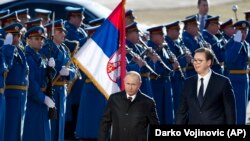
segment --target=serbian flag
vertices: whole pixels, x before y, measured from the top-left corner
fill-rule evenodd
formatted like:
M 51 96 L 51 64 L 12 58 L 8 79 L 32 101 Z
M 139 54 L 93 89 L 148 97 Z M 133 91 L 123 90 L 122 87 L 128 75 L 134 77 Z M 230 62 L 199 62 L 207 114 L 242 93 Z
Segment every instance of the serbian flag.
M 115 9 L 103 23 L 78 51 L 74 56 L 73 60 L 78 66 L 88 77 L 105 97 L 108 99 L 111 94 L 118 92 L 124 89 L 123 79 L 125 75 L 126 71 L 126 61 L 125 54 L 126 56 L 125 43 L 125 12 L 124 8 L 125 0 L 122 0 L 119 4 Z

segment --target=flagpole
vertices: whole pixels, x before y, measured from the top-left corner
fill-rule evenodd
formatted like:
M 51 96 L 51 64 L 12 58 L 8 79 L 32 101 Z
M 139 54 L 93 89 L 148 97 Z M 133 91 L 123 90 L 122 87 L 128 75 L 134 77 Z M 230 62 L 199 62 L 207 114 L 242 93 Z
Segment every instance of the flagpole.
M 120 45 L 121 53 L 121 67 L 120 65 L 121 69 L 120 67 L 121 71 L 121 78 L 120 76 L 121 80 L 120 79 L 121 83 L 121 90 L 124 90 L 124 78 L 126 74 L 126 56 L 125 41 L 125 33 L 126 35 L 125 30 L 125 6 L 126 0 L 122 0 L 122 4 L 123 8 L 121 15 L 122 15 L 122 20 L 121 24 L 123 24 L 119 27 L 121 28 L 120 31 L 121 31 L 120 36 L 120 43 L 121 47 Z

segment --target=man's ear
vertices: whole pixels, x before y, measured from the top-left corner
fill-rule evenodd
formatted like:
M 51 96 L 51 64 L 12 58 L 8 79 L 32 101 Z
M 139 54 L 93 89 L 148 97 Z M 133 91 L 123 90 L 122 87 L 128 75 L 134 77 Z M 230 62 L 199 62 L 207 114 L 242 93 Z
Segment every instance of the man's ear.
M 212 66 L 212 60 L 211 59 L 206 62 L 209 64 L 207 65 Z

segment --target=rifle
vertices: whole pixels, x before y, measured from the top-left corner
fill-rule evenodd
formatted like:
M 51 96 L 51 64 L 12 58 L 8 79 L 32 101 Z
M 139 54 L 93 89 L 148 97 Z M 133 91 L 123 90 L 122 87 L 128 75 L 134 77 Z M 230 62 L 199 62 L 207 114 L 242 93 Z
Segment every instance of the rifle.
M 47 76 L 48 82 L 46 91 L 46 95 L 52 99 L 54 101 L 55 101 L 53 97 L 54 93 L 53 92 L 53 76 L 52 72 L 53 68 L 48 65 L 47 66 Z M 50 39 L 52 41 L 49 41 L 49 59 L 51 56 L 51 51 L 52 51 L 51 49 L 53 40 L 54 32 L 54 22 L 55 14 L 53 11 L 52 29 L 52 33 Z M 52 107 L 54 108 L 49 108 L 48 115 L 50 120 L 51 119 L 57 119 L 57 112 L 56 107 Z

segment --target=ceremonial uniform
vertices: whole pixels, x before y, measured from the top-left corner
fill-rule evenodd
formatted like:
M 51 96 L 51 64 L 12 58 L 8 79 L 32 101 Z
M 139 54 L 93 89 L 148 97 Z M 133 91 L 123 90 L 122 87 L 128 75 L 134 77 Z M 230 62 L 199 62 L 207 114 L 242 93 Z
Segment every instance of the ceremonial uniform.
M 5 32 L 8 33 L 12 33 L 13 35 L 13 42 L 12 44 L 4 45 L 3 44 L 2 49 L 8 70 L 8 74 L 5 81 L 6 86 L 5 87 L 6 106 L 5 135 L 5 139 L 3 140 L 13 141 L 17 141 L 21 140 L 21 138 L 23 131 L 23 125 L 25 114 L 27 96 L 28 80 L 28 74 L 29 70 L 25 55 L 23 51 L 20 47 L 19 45 L 20 39 L 18 39 L 20 36 L 20 31 L 23 25 L 19 24 L 12 24 L 4 28 Z
M 129 53 L 128 52 L 126 56 L 127 60 L 127 64 L 126 69 L 128 71 L 135 71 L 141 74 L 142 82 L 142 84 L 140 88 L 141 92 L 144 93 L 150 97 L 153 97 L 151 84 L 150 79 L 150 73 L 149 69 L 145 66 L 139 66 L 134 60 L 135 58 Z M 137 43 L 133 43 L 127 39 L 126 40 L 126 44 L 128 48 L 129 49 L 133 52 L 137 54 L 137 55 L 141 55 L 145 49 L 145 47 L 143 47 L 138 43 L 138 39 L 137 41 L 136 39 Z M 138 27 L 136 22 L 135 22 L 131 24 L 127 26 L 126 25 L 126 30 L 127 34 L 130 34 L 132 32 L 138 33 L 139 31 Z M 149 58 L 143 57 L 145 56 L 139 56 L 147 63 L 151 62 L 150 61 Z M 139 34 L 137 37 L 139 38 Z
M 48 107 L 46 103 L 45 102 L 46 96 L 46 89 L 48 81 L 47 72 L 47 61 L 41 57 L 40 53 L 31 47 L 30 46 L 26 46 L 25 51 L 27 59 L 28 64 L 30 69 L 29 76 L 29 82 L 30 82 L 28 90 L 28 96 L 26 114 L 24 125 L 23 140 L 24 141 L 51 141 L 51 131 L 50 122 L 48 114 Z M 34 27 L 27 31 L 25 35 L 26 38 L 32 38 L 32 36 L 39 37 L 44 37 L 44 28 L 42 27 Z M 55 73 L 55 69 L 52 73 L 53 77 Z
M 150 64 L 156 73 L 160 75 L 160 78 L 156 79 L 151 79 L 151 81 L 153 92 L 153 96 L 155 100 L 156 104 L 156 106 L 160 122 L 160 124 L 173 124 L 174 120 L 173 96 L 171 81 L 170 74 L 171 76 L 171 72 L 170 68 L 172 68 L 171 62 L 170 61 L 170 57 L 164 47 L 160 49 L 158 45 L 150 39 L 148 42 L 148 46 L 152 47 L 160 57 L 162 61 L 163 63 L 167 65 L 168 68 L 165 68 L 161 62 L 161 61 L 157 61 L 156 63 L 152 63 Z M 158 34 L 162 35 L 162 43 L 164 42 L 163 31 L 163 26 L 158 26 L 160 27 L 155 27 L 148 29 L 147 29 L 150 33 L 150 37 L 154 34 Z
M 230 78 L 235 94 L 237 113 L 237 124 L 245 124 L 246 109 L 248 98 L 249 81 L 248 70 L 248 63 L 249 49 L 249 45 L 244 39 L 242 34 L 246 34 L 246 32 L 249 27 L 249 23 L 246 21 L 239 21 L 234 24 L 234 28 L 235 26 L 237 31 L 235 35 L 232 39 L 231 38 L 226 46 L 225 57 L 225 65 L 228 72 L 227 76 Z
M 62 44 L 56 44 L 56 42 L 54 41 L 49 40 L 45 46 L 40 50 L 41 55 L 45 57 L 46 58 L 54 58 L 56 63 L 55 68 L 57 72 L 57 78 L 59 74 L 60 75 L 58 80 L 53 80 L 54 86 L 53 85 L 54 91 L 54 93 L 53 98 L 54 98 L 58 114 L 58 119 L 54 120 L 51 121 L 51 131 L 52 141 L 62 141 L 64 140 L 64 136 L 65 116 L 66 108 L 67 84 L 66 86 L 67 81 L 73 80 L 75 77 L 75 69 L 72 64 L 67 64 L 71 62 L 70 53 L 68 47 L 61 43 Z M 54 29 L 57 30 L 61 31 L 65 31 L 62 20 L 58 20 L 54 22 Z M 69 70 L 69 75 L 67 76 L 63 76 L 59 73 L 63 66 L 65 66 L 70 69 Z M 47 30 L 47 32 L 51 33 L 52 31 L 52 23 L 45 25 L 45 27 Z M 65 37 L 65 33 L 63 33 L 64 35 Z M 54 35 L 57 36 L 59 35 Z
M 199 32 L 198 24 L 196 18 L 196 16 L 191 16 L 193 17 L 189 17 L 182 21 L 184 24 L 184 29 L 182 35 L 182 40 L 184 44 L 190 51 L 193 56 L 195 51 L 195 50 L 201 47 L 200 46 L 198 39 L 197 41 L 197 37 Z M 196 73 L 192 64 L 189 64 L 186 68 L 186 76 L 187 78 L 196 74 Z
M 79 41 L 80 44 L 78 45 L 82 46 L 85 43 L 87 39 L 87 35 L 85 31 L 80 27 L 82 25 L 77 26 L 72 24 L 69 20 L 71 19 L 69 19 L 72 15 L 73 17 L 76 16 L 76 17 L 81 16 L 82 18 L 84 10 L 83 8 L 71 7 L 66 7 L 68 21 L 65 22 L 65 27 L 67 31 L 66 39 L 67 38 L 69 40 L 75 40 Z M 70 48 L 71 52 L 73 49 Z
M 176 58 L 180 65 L 178 70 L 175 70 L 174 74 L 171 78 L 172 89 L 173 91 L 173 97 L 174 109 L 175 113 L 177 111 L 180 99 L 181 91 L 185 77 L 185 75 L 183 71 L 182 72 L 182 68 L 184 68 L 188 65 L 183 49 L 177 41 L 177 40 L 179 36 L 174 36 L 175 32 L 178 32 L 178 34 L 180 29 L 179 25 L 179 21 L 175 21 L 177 22 L 168 23 L 170 24 L 165 25 L 167 31 L 167 35 L 165 36 L 165 40 L 168 46 L 171 51 L 176 57 Z
M 0 119 L 0 140 L 4 141 L 4 137 L 5 121 L 5 114 L 6 104 L 4 92 L 5 83 L 5 79 L 7 72 L 7 67 L 5 63 L 5 59 L 2 51 L 2 49 L 0 46 L 0 112 L 1 110 Z
M 217 62 L 215 59 L 214 65 L 213 63 L 212 69 L 216 72 L 220 74 L 223 74 L 223 71 L 220 65 L 222 65 L 224 61 L 224 53 L 223 48 L 221 43 L 215 35 L 218 32 L 219 28 L 219 16 L 213 16 L 215 17 L 211 17 L 207 19 L 206 18 L 206 23 L 205 28 L 202 33 L 202 35 L 205 41 L 211 45 L 211 49 L 213 50 L 215 58 L 217 58 Z M 217 31 L 214 31 L 214 28 L 216 28 L 211 26 L 216 26 L 218 28 Z M 211 28 L 211 29 L 209 28 L 210 26 Z

